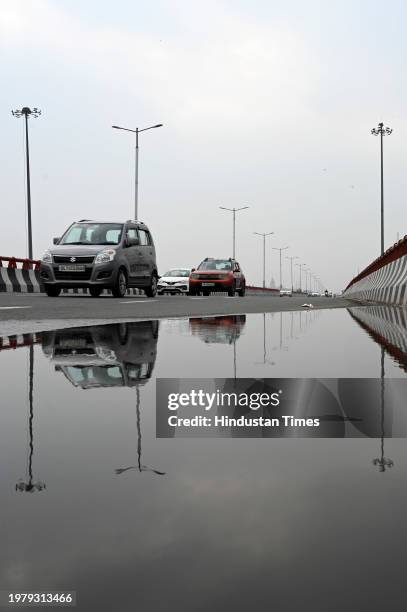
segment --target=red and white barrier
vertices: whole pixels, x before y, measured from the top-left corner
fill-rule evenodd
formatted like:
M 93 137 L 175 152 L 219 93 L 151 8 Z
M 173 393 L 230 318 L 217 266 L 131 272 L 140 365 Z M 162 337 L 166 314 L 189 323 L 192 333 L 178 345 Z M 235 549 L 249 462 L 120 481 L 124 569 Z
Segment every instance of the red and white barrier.
M 39 272 L 41 261 L 0 256 L 0 292 L 37 293 L 42 292 Z
M 18 348 L 30 346 L 36 344 L 41 344 L 42 340 L 40 333 L 27 333 L 25 334 L 14 335 L 4 336 L 0 336 L 0 351 L 5 350 L 14 350 Z
M 386 251 L 383 255 L 378 258 L 353 279 L 350 282 L 343 293 L 344 297 L 360 302 L 366 302 L 383 303 L 391 305 L 407 306 L 407 236 L 404 237 Z

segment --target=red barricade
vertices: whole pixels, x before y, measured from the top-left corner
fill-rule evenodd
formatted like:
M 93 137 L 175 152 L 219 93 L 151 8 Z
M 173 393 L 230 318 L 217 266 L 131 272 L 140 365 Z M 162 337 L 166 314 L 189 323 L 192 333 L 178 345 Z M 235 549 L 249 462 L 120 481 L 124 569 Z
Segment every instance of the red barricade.
M 4 267 L 13 268 L 18 268 L 17 264 L 20 263 L 22 264 L 21 269 L 26 270 L 35 269 L 33 270 L 39 271 L 41 262 L 38 260 L 31 260 L 27 258 L 21 259 L 23 258 L 8 257 L 0 256 L 0 267 L 3 267 L 3 262 L 8 262 L 8 265 Z

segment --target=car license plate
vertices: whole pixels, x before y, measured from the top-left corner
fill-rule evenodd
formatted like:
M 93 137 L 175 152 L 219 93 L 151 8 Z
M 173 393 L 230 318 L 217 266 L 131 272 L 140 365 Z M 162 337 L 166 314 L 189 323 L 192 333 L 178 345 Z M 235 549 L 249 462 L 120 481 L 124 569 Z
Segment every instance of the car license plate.
M 64 272 L 74 272 L 85 271 L 85 265 L 60 265 L 58 269 L 59 271 Z
M 215 283 L 207 282 L 202 282 L 202 286 L 215 286 Z

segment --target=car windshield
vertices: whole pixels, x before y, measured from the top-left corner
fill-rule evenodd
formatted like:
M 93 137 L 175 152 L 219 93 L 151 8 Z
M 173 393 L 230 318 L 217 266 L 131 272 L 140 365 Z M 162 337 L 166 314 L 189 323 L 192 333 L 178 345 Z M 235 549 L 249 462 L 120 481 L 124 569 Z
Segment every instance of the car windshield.
M 232 270 L 232 264 L 230 260 L 212 259 L 214 260 L 210 260 L 204 261 L 199 265 L 198 270 L 219 270 L 221 271 L 226 270 Z
M 117 245 L 120 241 L 123 229 L 123 224 L 105 223 L 77 223 L 72 225 L 62 238 L 59 244 L 70 245 Z
M 186 269 L 173 269 L 175 270 L 170 270 L 163 275 L 165 277 L 189 277 L 190 273 L 190 271 Z

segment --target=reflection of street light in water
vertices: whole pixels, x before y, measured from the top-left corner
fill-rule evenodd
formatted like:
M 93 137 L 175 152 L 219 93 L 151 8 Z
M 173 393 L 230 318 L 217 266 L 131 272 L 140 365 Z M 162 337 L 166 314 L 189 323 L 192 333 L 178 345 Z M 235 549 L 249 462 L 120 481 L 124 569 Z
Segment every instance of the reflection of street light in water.
M 237 373 L 237 363 L 236 356 L 237 358 L 236 351 L 236 337 L 234 337 L 233 342 L 234 363 L 234 378 L 236 381 Z
M 275 365 L 275 362 L 271 361 L 267 359 L 266 344 L 266 324 L 265 313 L 263 313 L 263 361 L 261 362 L 255 362 L 255 364 L 265 364 L 267 363 L 271 365 Z
M 279 347 L 275 346 L 274 346 L 272 350 L 276 350 L 279 348 L 280 351 L 284 350 L 286 351 L 288 350 L 288 346 L 284 346 L 283 343 L 283 313 L 284 312 L 280 311 L 280 323 L 279 328 L 280 338 Z
M 378 466 L 380 472 L 385 472 L 386 468 L 391 468 L 394 464 L 393 460 L 389 459 L 384 456 L 384 439 L 385 435 L 384 422 L 384 414 L 385 402 L 384 398 L 385 392 L 385 382 L 384 359 L 384 349 L 385 348 L 381 347 L 381 435 L 381 457 L 372 460 L 373 465 Z
M 26 481 L 20 479 L 15 486 L 16 491 L 25 492 L 29 492 L 40 491 L 46 488 L 46 484 L 40 481 L 33 481 L 33 472 L 32 468 L 33 456 L 33 384 L 34 362 L 34 349 L 33 345 L 30 345 L 29 350 L 29 450 L 27 466 L 27 472 Z
M 119 475 L 129 470 L 134 469 L 138 470 L 140 473 L 148 471 L 160 475 L 165 475 L 165 472 L 162 472 L 144 465 L 142 465 L 141 460 L 142 451 L 141 442 L 141 430 L 140 407 L 140 391 L 138 386 L 136 386 L 136 406 L 137 420 L 138 442 L 138 446 L 137 450 L 138 456 L 138 462 L 137 466 L 131 466 L 124 468 L 115 469 L 115 473 Z

